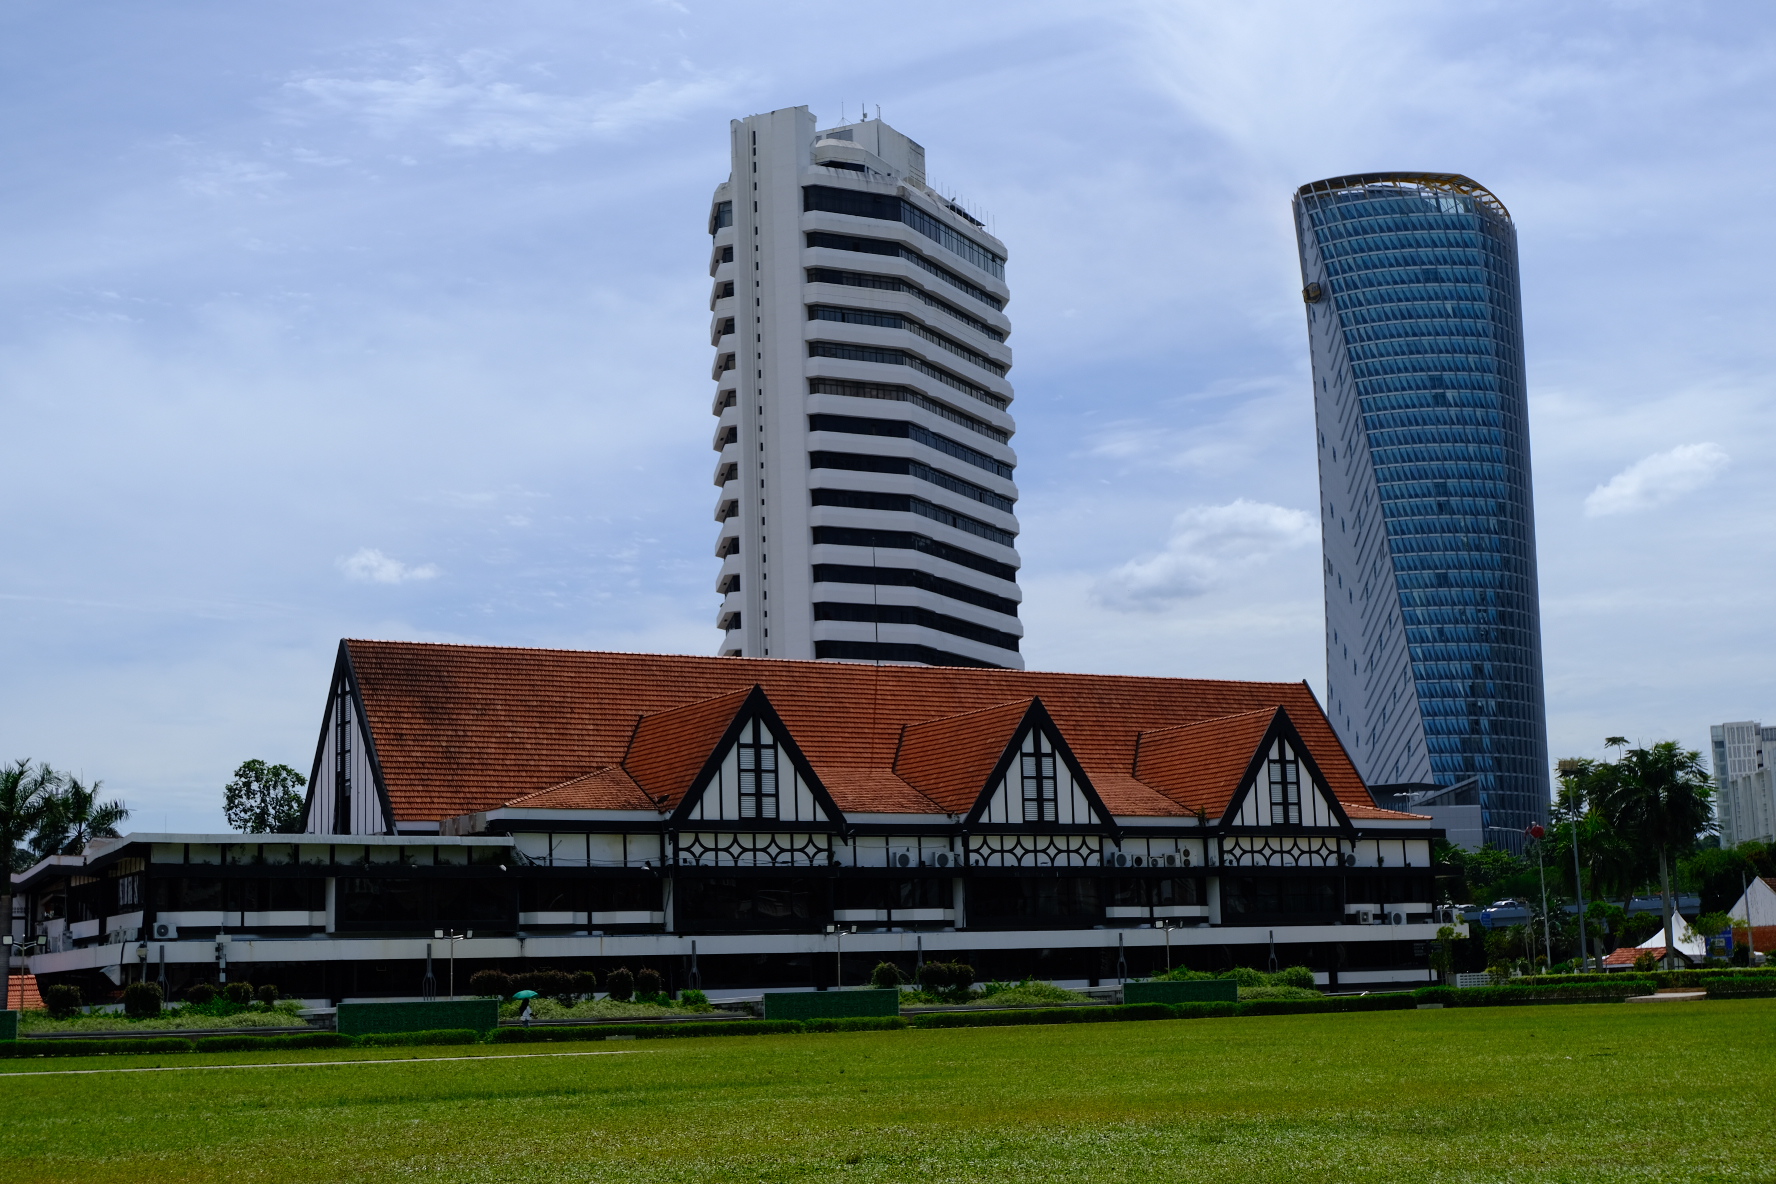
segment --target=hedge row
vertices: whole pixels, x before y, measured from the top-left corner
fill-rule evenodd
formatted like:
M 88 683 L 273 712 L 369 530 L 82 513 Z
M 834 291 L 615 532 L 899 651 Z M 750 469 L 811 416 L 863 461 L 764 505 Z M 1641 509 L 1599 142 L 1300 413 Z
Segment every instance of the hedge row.
M 1776 978 L 1744 976 L 1709 980 L 1703 984 L 1709 998 L 1742 997 L 1767 997 L 1776 996 Z
M 1624 975 L 1619 972 L 1607 976 L 1594 973 L 1586 974 L 1544 975 L 1525 976 L 1510 980 L 1510 986 L 1550 986 L 1576 984 L 1595 984 L 1601 981 L 1615 981 L 1619 977 L 1652 980 L 1659 987 L 1669 988 L 1699 986 L 1718 979 L 1767 979 L 1776 983 L 1776 968 L 1761 969 L 1745 968 L 1716 968 L 1714 969 L 1641 972 Z
M 1426 987 L 1412 992 L 1299 1000 L 1122 1005 L 927 1013 L 911 1017 L 864 1017 L 623 1025 L 619 1028 L 570 1027 L 499 1028 L 483 1036 L 469 1029 L 347 1036 L 329 1032 L 266 1036 L 234 1035 L 191 1039 L 176 1037 L 0 1042 L 0 1058 L 121 1054 L 251 1051 L 357 1047 L 402 1047 L 426 1045 L 517 1044 L 811 1033 L 1038 1025 L 1300 1014 L 1344 1013 L 1410 1009 L 1422 1004 L 1473 1007 L 1558 1003 L 1607 1003 L 1655 991 L 1655 979 L 1582 977 L 1580 982 L 1474 988 Z M 1715 977 L 1706 984 L 1710 997 L 1776 996 L 1776 975 Z
M 1504 986 L 1471 988 L 1425 987 L 1412 993 L 1417 1002 L 1463 1007 L 1553 1003 L 1619 1002 L 1631 996 L 1652 994 L 1657 984 L 1651 979 L 1635 978 L 1540 986 Z
M 847 1017 L 803 1020 L 758 1020 L 664 1024 L 626 1024 L 618 1028 L 559 1027 L 529 1028 L 501 1027 L 486 1036 L 490 1044 L 576 1042 L 619 1039 L 652 1039 L 714 1036 L 777 1035 L 817 1032 L 870 1031 L 899 1029 L 909 1026 L 908 1021 L 899 1017 Z
M 1141 1020 L 1214 1018 L 1248 1016 L 1379 1011 L 1409 1009 L 1417 1005 L 1413 995 L 1401 993 L 1317 1000 L 1257 1000 L 1242 1002 L 1199 1002 L 1172 1004 L 1150 1003 L 1128 1005 L 998 1011 L 931 1013 L 914 1017 L 912 1026 L 923 1029 L 1044 1024 L 1093 1023 Z

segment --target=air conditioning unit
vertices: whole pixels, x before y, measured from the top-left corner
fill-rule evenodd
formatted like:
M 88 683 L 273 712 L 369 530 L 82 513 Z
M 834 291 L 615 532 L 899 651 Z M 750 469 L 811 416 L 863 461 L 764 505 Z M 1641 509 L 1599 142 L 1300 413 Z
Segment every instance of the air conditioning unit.
M 173 923 L 162 921 L 156 921 L 152 927 L 153 937 L 158 940 L 177 940 L 177 926 Z
M 1370 910 L 1359 910 L 1357 913 L 1358 923 L 1364 925 L 1370 925 L 1375 923 L 1375 914 Z
M 1406 922 L 1406 917 L 1404 913 L 1399 911 L 1394 911 L 1389 916 L 1390 923 L 1394 925 L 1404 925 Z
M 931 867 L 944 868 L 951 867 L 956 861 L 949 851 L 936 851 L 927 854 L 926 861 Z
M 900 847 L 888 849 L 888 866 L 895 868 L 903 868 L 916 867 L 918 863 L 918 853 L 916 849 Z

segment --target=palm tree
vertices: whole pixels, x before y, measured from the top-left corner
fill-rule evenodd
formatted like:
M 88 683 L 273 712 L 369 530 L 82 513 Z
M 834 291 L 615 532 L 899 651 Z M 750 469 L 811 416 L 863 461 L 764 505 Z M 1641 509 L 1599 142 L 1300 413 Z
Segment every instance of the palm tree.
M 89 787 L 74 776 L 62 776 L 60 787 L 48 792 L 32 845 L 39 857 L 58 854 L 72 855 L 81 853 L 89 842 L 97 838 L 118 836 L 117 826 L 128 818 L 130 811 L 119 801 L 102 802 L 97 799 L 104 782 L 95 780 Z
M 1628 748 L 1615 762 L 1596 765 L 1591 771 L 1587 787 L 1593 802 L 1613 829 L 1642 852 L 1656 856 L 1662 897 L 1667 970 L 1673 967 L 1675 942 L 1670 877 L 1671 858 L 1692 848 L 1699 836 L 1716 832 L 1712 809 L 1713 782 L 1698 751 L 1681 749 L 1675 741 L 1664 741 L 1647 748 Z M 1614 747 L 1620 738 L 1608 742 Z
M 21 843 L 39 827 L 48 797 L 59 784 L 59 776 L 45 763 L 33 768 L 27 758 L 0 767 L 0 876 L 5 878 L 0 885 L 0 916 L 10 933 L 13 901 L 11 874 L 14 870 Z M 9 955 L 0 969 L 0 974 L 10 975 L 10 959 Z

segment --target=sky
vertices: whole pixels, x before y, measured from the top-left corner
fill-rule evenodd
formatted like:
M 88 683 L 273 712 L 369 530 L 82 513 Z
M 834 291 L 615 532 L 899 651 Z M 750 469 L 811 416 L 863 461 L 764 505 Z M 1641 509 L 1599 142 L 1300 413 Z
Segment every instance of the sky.
M 0 759 L 27 757 L 103 781 L 143 829 L 221 829 L 221 785 L 249 757 L 309 770 L 338 639 L 348 637 L 713 654 L 716 578 L 706 221 L 733 117 L 806 103 L 827 126 L 866 108 L 926 145 L 931 180 L 982 213 L 1010 249 L 1026 659 L 1033 669 L 1325 682 L 1312 398 L 1289 195 L 1308 180 L 1375 169 L 1465 172 L 1505 201 L 1520 236 L 1551 754 L 1595 757 L 1608 734 L 1706 747 L 1709 723 L 1776 716 L 1776 468 L 1776 229 L 1776 8 L 1753 2 L 1169 2 L 898 4 L 315 0 L 302 4 L 11 0 L 0 17 Z

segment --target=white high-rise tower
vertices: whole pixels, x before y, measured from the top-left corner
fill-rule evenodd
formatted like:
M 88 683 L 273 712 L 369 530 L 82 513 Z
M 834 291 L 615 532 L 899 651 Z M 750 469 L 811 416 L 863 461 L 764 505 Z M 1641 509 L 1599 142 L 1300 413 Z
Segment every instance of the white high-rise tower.
M 732 121 L 732 175 L 715 192 L 710 220 L 717 465 L 722 655 L 1020 668 L 1013 435 L 1004 246 L 963 209 L 926 186 L 923 147 L 876 119 L 820 131 L 806 106 Z

